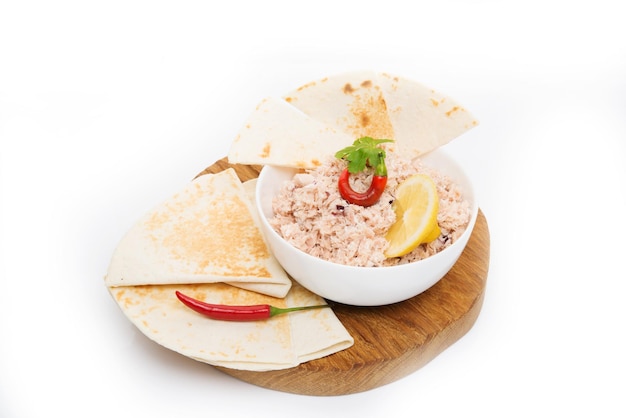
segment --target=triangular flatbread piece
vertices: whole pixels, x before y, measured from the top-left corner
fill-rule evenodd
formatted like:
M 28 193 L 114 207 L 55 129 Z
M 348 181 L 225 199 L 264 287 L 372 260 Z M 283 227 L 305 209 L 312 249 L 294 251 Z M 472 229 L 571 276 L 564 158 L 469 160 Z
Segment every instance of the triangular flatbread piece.
M 313 168 L 322 164 L 320 158 L 327 154 L 328 150 L 339 149 L 352 143 L 354 139 L 349 135 L 332 127 L 315 120 L 283 100 L 269 97 L 263 100 L 250 116 L 234 140 L 228 155 L 229 163 L 272 165 L 277 165 L 298 168 Z
M 224 282 L 277 297 L 285 297 L 291 285 L 291 281 L 270 251 L 259 228 L 257 214 L 243 185 L 231 167 L 219 173 L 199 176 L 178 193 L 149 212 L 128 231 L 116 248 L 105 281 L 107 287 L 125 286 Z
M 352 137 L 352 141 L 364 136 L 368 136 L 380 139 L 393 139 L 394 131 L 388 115 L 386 102 L 380 87 L 377 83 L 377 73 L 370 71 L 357 71 L 333 76 L 309 83 L 287 94 L 285 100 L 314 119 L 327 125 L 347 133 Z M 331 149 L 339 150 L 342 146 L 336 146 Z
M 303 362 L 326 356 L 350 347 L 355 342 L 330 308 L 294 312 L 277 316 L 267 320 L 239 322 L 214 320 L 197 313 L 183 305 L 174 294 L 177 290 L 189 296 L 209 303 L 246 305 L 267 304 L 281 308 L 324 304 L 324 300 L 295 283 L 285 298 L 275 298 L 244 290 L 222 283 L 201 284 L 117 287 L 108 289 L 124 313 L 137 328 L 148 337 L 162 346 L 199 361 L 232 369 L 257 371 L 278 370 L 294 367 Z
M 304 168 L 315 168 L 326 158 L 363 136 L 368 136 L 378 139 L 391 139 L 395 142 L 385 144 L 386 149 L 396 151 L 409 158 L 417 157 L 440 147 L 479 124 L 475 117 L 455 100 L 417 82 L 384 73 L 368 71 L 356 71 L 318 80 L 304 85 L 284 96 L 284 100 L 268 98 L 259 105 L 233 143 L 229 156 L 229 162 L 234 163 L 271 165 Z
M 380 86 L 386 105 L 390 121 L 393 127 L 396 151 L 410 158 L 419 156 L 444 145 L 479 124 L 475 117 L 460 104 L 451 98 L 419 83 L 403 78 L 383 73 L 376 77 L 376 83 Z

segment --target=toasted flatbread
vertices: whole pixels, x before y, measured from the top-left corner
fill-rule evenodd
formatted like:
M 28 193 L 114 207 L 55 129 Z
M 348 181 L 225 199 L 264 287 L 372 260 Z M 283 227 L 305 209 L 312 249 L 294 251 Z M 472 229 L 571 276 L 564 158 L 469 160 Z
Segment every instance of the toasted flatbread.
M 109 287 L 147 285 L 205 283 L 223 282 L 276 297 L 286 296 L 292 282 L 269 250 L 258 224 L 258 216 L 246 190 L 232 168 L 216 174 L 207 174 L 197 177 L 179 192 L 149 212 L 132 227 L 117 246 L 104 282 Z
M 210 303 L 251 305 L 256 304 L 268 304 L 279 307 L 305 306 L 323 304 L 324 300 L 295 283 L 285 298 L 274 298 L 221 283 L 200 284 L 125 286 L 108 288 L 114 299 L 131 322 L 150 339 L 163 346 L 193 359 L 213 365 L 242 370 L 261 371 L 284 369 L 294 367 L 303 362 L 326 356 L 350 347 L 354 341 L 330 308 L 294 312 L 277 316 L 264 321 L 235 322 L 210 319 L 187 308 L 175 296 L 176 289 L 187 295 Z
M 353 141 L 352 136 L 331 126 L 322 123 L 312 118 L 283 100 L 269 97 L 263 100 L 251 114 L 233 142 L 228 154 L 229 163 L 271 165 L 279 165 L 297 168 L 312 168 L 321 165 L 320 150 L 327 150 L 350 145 Z
M 222 172 L 198 177 L 181 191 L 145 215 L 122 240 L 115 252 L 105 281 L 111 294 L 129 320 L 145 335 L 162 346 L 199 361 L 233 369 L 257 371 L 276 370 L 294 367 L 303 362 L 326 356 L 350 347 L 355 342 L 330 308 L 294 312 L 259 321 L 238 322 L 214 320 L 197 313 L 182 304 L 174 294 L 177 290 L 187 295 L 210 303 L 230 305 L 249 305 L 268 304 L 280 308 L 325 304 L 324 300 L 291 280 L 271 256 L 256 226 L 259 221 L 254 200 L 255 179 L 242 183 L 231 168 Z
M 233 142 L 228 158 L 230 163 L 271 165 L 302 168 L 315 168 L 322 161 L 360 137 L 367 136 L 379 139 L 393 139 L 393 143 L 384 145 L 387 149 L 399 152 L 410 158 L 418 157 L 443 145 L 479 124 L 476 118 L 454 99 L 414 81 L 384 73 L 361 71 L 337 75 L 306 84 L 285 95 L 282 99 L 266 98 L 259 104 Z
M 358 71 L 334 76 L 315 81 L 302 86 L 284 96 L 286 101 L 312 118 L 324 124 L 346 133 L 351 136 L 352 140 L 365 136 L 381 139 L 394 139 L 394 130 L 389 115 L 383 92 L 377 81 L 377 73 L 370 71 Z M 319 150 L 327 153 L 333 150 L 340 150 L 341 146 L 335 146 L 329 150 Z
M 382 92 L 393 131 L 396 151 L 410 158 L 417 157 L 444 145 L 465 132 L 478 125 L 477 119 L 459 103 L 452 98 L 414 81 L 384 73 L 378 74 L 375 79 Z

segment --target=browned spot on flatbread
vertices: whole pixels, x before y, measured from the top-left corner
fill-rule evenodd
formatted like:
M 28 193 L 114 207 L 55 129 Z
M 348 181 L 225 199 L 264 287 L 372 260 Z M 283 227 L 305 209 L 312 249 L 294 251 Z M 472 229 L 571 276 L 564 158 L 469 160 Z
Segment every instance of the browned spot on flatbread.
M 446 116 L 450 116 L 454 113 L 458 111 L 463 110 L 458 106 L 454 106 L 453 108 L 446 112 Z
M 256 261 L 260 259 L 268 259 L 270 256 L 261 234 L 253 220 L 246 204 L 238 195 L 228 194 L 210 184 L 203 190 L 200 184 L 195 184 L 188 192 L 166 205 L 162 211 L 156 211 L 146 223 L 147 228 L 151 233 L 152 240 L 167 252 L 172 259 L 183 262 L 187 269 L 187 274 L 210 274 L 216 271 L 225 278 L 246 276 L 270 278 L 270 272 Z M 198 201 L 207 194 L 212 197 L 206 207 L 199 205 Z M 195 208 L 195 211 L 186 211 L 187 208 Z
M 344 94 L 352 94 L 355 90 L 350 83 L 346 83 L 343 88 L 342 90 Z
M 134 306 L 140 306 L 142 303 L 142 293 L 138 294 L 135 290 L 135 287 L 118 287 L 110 289 L 114 297 L 117 302 L 124 310 L 128 310 Z M 143 295 L 147 294 L 144 291 Z
M 393 77 L 392 78 L 392 89 L 395 91 L 399 90 L 398 89 L 399 77 L 395 76 Z
M 309 164 L 307 162 L 303 161 L 296 161 L 294 165 L 298 168 L 301 169 L 305 169 L 309 167 Z
M 355 95 L 355 99 L 351 106 L 351 112 L 355 118 L 354 125 L 349 126 L 355 136 L 370 136 L 376 138 L 393 138 L 393 128 L 390 121 L 385 100 L 381 92 L 376 89 L 375 94 Z
M 266 143 L 262 150 L 262 152 L 259 156 L 262 158 L 268 158 L 270 155 L 271 148 L 271 144 L 269 143 L 270 142 Z
M 315 86 L 317 83 L 314 81 L 307 83 L 303 85 L 298 88 L 297 87 L 297 91 L 301 91 L 307 89 L 307 88 Z M 326 80 L 321 80 L 322 82 Z
M 322 165 L 321 161 L 317 159 L 313 159 L 309 161 L 298 160 L 300 161 L 294 161 L 294 167 L 302 170 L 309 169 L 314 167 L 318 167 Z
M 301 86 L 296 89 L 296 92 L 300 92 L 309 88 L 312 87 L 316 86 L 318 82 L 314 81 L 312 81 Z M 298 98 L 296 97 L 289 96 L 285 96 L 284 99 L 286 102 L 291 103 L 298 100 Z M 323 83 L 327 81 L 328 79 L 327 77 L 319 81 L 319 83 Z
M 220 202 L 212 201 L 211 206 L 207 210 L 213 213 L 218 222 L 213 221 L 207 217 L 199 216 L 180 221 L 175 229 L 174 233 L 165 238 L 163 242 L 164 246 L 169 249 L 173 256 L 194 263 L 197 267 L 194 273 L 202 275 L 210 266 L 216 266 L 224 269 L 224 277 L 245 276 L 270 277 L 270 273 L 263 267 L 258 266 L 254 261 L 258 259 L 264 259 L 269 257 L 262 238 L 255 226 L 248 221 L 249 213 L 244 203 L 237 198 L 233 201 Z M 250 263 L 251 267 L 246 267 L 244 263 Z

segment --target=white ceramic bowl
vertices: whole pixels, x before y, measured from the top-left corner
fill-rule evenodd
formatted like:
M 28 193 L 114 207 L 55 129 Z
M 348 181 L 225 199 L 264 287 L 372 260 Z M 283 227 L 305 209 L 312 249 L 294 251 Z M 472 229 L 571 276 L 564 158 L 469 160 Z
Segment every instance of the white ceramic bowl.
M 471 218 L 467 229 L 457 241 L 439 253 L 420 261 L 401 265 L 386 267 L 354 267 L 326 261 L 303 252 L 287 242 L 270 226 L 268 219 L 273 216 L 272 199 L 279 191 L 284 181 L 291 179 L 295 172 L 294 169 L 270 166 L 265 166 L 260 173 L 256 187 L 256 203 L 260 214 L 262 231 L 274 255 L 286 271 L 304 287 L 326 299 L 345 304 L 363 306 L 377 306 L 399 302 L 418 295 L 438 282 L 453 266 L 465 248 L 475 224 L 478 210 L 475 194 L 471 182 L 460 166 L 441 150 L 438 149 L 421 158 L 425 165 L 434 168 L 447 175 L 460 187 L 471 208 Z

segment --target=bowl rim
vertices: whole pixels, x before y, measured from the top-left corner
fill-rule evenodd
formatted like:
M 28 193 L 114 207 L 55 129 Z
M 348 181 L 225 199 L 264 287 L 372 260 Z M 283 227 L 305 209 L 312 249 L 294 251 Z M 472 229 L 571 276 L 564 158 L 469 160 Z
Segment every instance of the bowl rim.
M 455 166 L 455 170 L 464 178 L 465 182 L 471 196 L 470 211 L 470 217 L 469 222 L 464 232 L 458 237 L 454 243 L 440 251 L 426 258 L 412 262 L 387 266 L 354 266 L 335 262 L 323 259 L 309 254 L 293 245 L 283 238 L 270 224 L 263 210 L 260 192 L 262 181 L 272 169 L 297 170 L 297 168 L 280 166 L 266 165 L 261 168 L 255 188 L 255 205 L 261 221 L 264 225 L 266 230 L 281 242 L 287 245 L 305 258 L 309 260 L 321 263 L 322 266 L 361 271 L 378 271 L 382 270 L 390 272 L 409 269 L 413 268 L 417 265 L 427 264 L 429 261 L 434 263 L 439 259 L 447 256 L 449 252 L 454 252 L 460 244 L 469 240 L 469 236 L 472 232 L 478 216 L 479 207 L 474 186 L 465 169 L 453 158 L 447 153 L 440 149 L 436 149 L 432 151 L 415 158 L 412 160 L 424 158 L 430 155 L 441 155 Z M 428 166 L 427 162 L 424 165 Z

